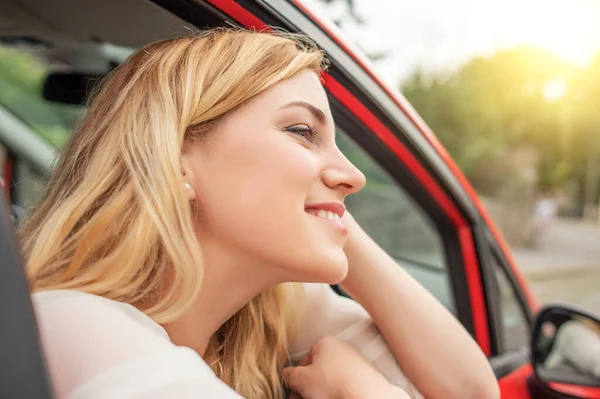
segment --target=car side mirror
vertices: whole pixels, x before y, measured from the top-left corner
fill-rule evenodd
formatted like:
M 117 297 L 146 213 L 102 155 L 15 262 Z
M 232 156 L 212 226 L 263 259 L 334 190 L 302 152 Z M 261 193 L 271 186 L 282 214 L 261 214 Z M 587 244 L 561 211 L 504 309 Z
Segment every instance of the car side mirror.
M 531 349 L 531 359 L 536 380 L 544 388 L 558 394 L 587 398 L 588 389 L 598 393 L 600 386 L 600 319 L 583 310 L 571 306 L 557 305 L 543 307 L 536 317 L 532 334 Z

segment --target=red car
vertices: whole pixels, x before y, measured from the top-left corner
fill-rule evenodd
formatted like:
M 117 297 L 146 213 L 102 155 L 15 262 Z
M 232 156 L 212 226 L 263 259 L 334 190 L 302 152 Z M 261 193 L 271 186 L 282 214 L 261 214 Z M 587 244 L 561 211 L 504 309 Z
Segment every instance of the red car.
M 12 47 L 24 54 L 35 53 L 48 70 L 36 96 L 17 103 L 13 100 L 22 94 L 9 78 L 23 64 L 7 66 L 0 55 L 0 150 L 7 190 L 16 210 L 39 193 L 51 168 L 51 155 L 60 142 L 62 132 L 47 128 L 54 123 L 38 116 L 49 110 L 73 119 L 83 110 L 80 105 L 93 79 L 108 72 L 134 49 L 154 40 L 185 33 L 190 30 L 231 24 L 256 29 L 280 28 L 309 35 L 327 54 L 332 63 L 324 78 L 338 130 L 340 149 L 368 176 L 365 190 L 347 199 L 348 208 L 369 234 L 459 319 L 487 355 L 499 381 L 503 398 L 600 398 L 600 380 L 577 372 L 577 368 L 545 369 L 550 350 L 557 344 L 562 324 L 590 316 L 566 306 L 540 309 L 501 235 L 464 175 L 425 123 L 402 96 L 379 80 L 368 61 L 321 19 L 311 13 L 300 1 L 272 0 L 102 0 L 5 0 L 0 6 L 0 50 Z M 2 213 L 0 229 L 0 321 L 0 398 L 52 398 L 41 354 L 32 308 L 9 219 Z M 60 72 L 51 72 L 54 66 L 60 66 Z

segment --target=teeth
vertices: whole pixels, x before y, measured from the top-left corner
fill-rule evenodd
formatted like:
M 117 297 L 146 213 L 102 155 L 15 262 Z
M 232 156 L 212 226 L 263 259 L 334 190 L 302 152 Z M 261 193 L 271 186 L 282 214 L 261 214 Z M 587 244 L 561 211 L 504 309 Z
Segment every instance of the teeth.
M 311 210 L 308 212 L 320 218 L 325 219 L 331 220 L 340 224 L 342 224 L 341 218 L 335 213 L 330 211 L 322 210 Z

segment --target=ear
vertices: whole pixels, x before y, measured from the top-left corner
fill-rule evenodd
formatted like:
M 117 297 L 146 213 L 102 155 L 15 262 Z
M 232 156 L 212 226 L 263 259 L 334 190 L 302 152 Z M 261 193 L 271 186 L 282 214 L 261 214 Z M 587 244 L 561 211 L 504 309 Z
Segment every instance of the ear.
M 188 200 L 192 200 L 196 199 L 195 178 L 194 169 L 192 161 L 193 157 L 191 155 L 192 151 L 188 148 L 186 149 L 185 143 L 181 156 L 181 172 L 183 180 L 184 188 L 188 196 Z

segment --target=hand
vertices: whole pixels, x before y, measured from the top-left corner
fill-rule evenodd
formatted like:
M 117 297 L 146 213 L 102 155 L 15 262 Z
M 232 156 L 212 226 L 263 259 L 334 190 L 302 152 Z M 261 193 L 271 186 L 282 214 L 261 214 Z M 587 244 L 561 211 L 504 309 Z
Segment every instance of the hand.
M 362 274 L 369 273 L 370 268 L 377 265 L 372 263 L 366 264 L 354 260 L 366 253 L 371 253 L 374 251 L 383 251 L 379 247 L 363 229 L 350 213 L 347 209 L 342 218 L 342 222 L 347 229 L 349 233 L 344 246 L 344 251 L 348 260 L 348 272 L 346 278 L 339 284 L 343 289 L 355 299 L 354 294 L 350 291 L 354 291 L 354 285 L 361 285 L 364 280 Z
M 288 367 L 283 370 L 283 376 L 286 383 L 295 393 L 292 397 L 307 399 L 361 399 L 374 397 L 384 399 L 390 398 L 399 399 L 409 399 L 408 395 L 401 389 L 392 385 L 351 345 L 341 342 L 331 337 L 323 337 L 313 345 L 310 351 L 297 367 Z
M 350 239 L 354 238 L 353 236 L 357 234 L 362 230 L 358 223 L 350 213 L 347 209 L 341 219 L 343 224 L 347 228 L 349 233 L 348 238 Z

